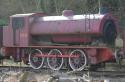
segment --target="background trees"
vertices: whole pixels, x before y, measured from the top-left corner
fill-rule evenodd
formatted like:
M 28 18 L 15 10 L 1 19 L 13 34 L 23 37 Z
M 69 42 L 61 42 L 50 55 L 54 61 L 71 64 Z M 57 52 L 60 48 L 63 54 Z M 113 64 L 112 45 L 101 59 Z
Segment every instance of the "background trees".
M 70 9 L 74 11 L 76 15 L 77 14 L 94 13 L 98 13 L 99 5 L 99 0 L 0 0 L 0 25 L 7 24 L 8 17 L 11 15 L 20 13 L 24 13 L 39 12 L 44 12 L 48 14 L 49 15 L 60 15 L 63 10 L 66 9 Z M 108 7 L 109 10 L 119 19 L 122 24 L 124 24 L 125 14 L 124 15 L 125 11 L 125 0 L 100 0 L 101 5 L 104 6 Z

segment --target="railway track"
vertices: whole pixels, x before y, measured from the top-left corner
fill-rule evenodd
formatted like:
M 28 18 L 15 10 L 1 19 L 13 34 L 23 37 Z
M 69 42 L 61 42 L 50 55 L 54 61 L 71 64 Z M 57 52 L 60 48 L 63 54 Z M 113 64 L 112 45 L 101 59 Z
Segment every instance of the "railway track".
M 81 72 L 73 73 L 73 72 L 69 74 L 73 74 L 80 75 L 80 76 L 84 74 L 89 74 L 89 76 L 96 77 L 125 77 L 125 71 L 79 71 Z
M 44 73 L 48 74 L 52 76 L 54 75 L 58 76 L 59 75 L 57 73 L 61 74 L 65 74 L 64 73 L 70 76 L 70 75 L 75 76 L 84 76 L 82 75 L 86 74 L 91 77 L 96 78 L 103 78 L 101 77 L 108 78 L 112 78 L 117 77 L 115 78 L 121 77 L 125 77 L 125 71 L 121 70 L 123 71 L 120 70 L 116 71 L 117 70 L 113 71 L 111 71 L 107 70 L 109 71 L 104 70 L 100 71 L 90 71 L 86 70 L 80 71 L 70 71 L 66 72 L 65 70 L 55 71 L 53 71 L 47 68 L 45 68 L 37 70 L 30 68 L 32 67 L 27 66 L 27 67 L 13 66 L 0 66 L 0 75 L 3 74 L 9 73 L 11 71 L 16 72 L 14 73 L 23 72 L 29 71 L 28 72 L 40 73 Z
M 48 71 L 49 73 L 49 70 L 47 70 L 46 69 L 48 68 L 44 68 L 42 69 L 36 70 L 28 66 L 27 67 L 25 66 L 26 67 L 14 66 L 0 66 L 0 73 L 12 71 L 17 72 L 21 71 L 22 72 L 26 72 L 26 71 L 38 73 L 41 73 L 41 71 L 45 71 L 46 70 L 46 72 Z
M 116 78 L 121 77 L 125 77 L 125 71 L 97 71 L 93 72 L 90 72 L 90 76 L 97 78 L 105 77 L 108 78 L 114 78 L 115 77 Z

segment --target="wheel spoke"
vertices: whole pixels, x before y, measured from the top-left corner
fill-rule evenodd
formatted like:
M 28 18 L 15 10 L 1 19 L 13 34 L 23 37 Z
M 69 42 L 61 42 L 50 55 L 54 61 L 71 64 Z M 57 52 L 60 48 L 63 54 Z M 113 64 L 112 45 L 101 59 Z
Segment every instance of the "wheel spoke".
M 47 58 L 48 66 L 51 68 L 49 69 L 55 70 L 59 70 L 62 66 L 63 62 L 63 58 L 53 57 L 55 58 L 51 57 L 49 57 Z M 56 49 L 52 49 L 49 53 L 48 55 L 57 55 L 55 56 L 59 55 L 61 55 L 63 54 L 59 51 L 61 50 Z
M 87 59 L 86 55 L 82 50 L 76 49 L 77 50 L 73 50 L 70 55 L 71 56 L 75 55 L 79 55 L 79 58 L 73 58 L 69 57 L 69 63 L 71 68 L 75 71 L 79 71 L 84 69 L 87 64 Z
M 34 69 L 40 69 L 42 67 L 44 60 L 44 58 L 40 58 L 35 56 L 35 55 L 39 54 L 43 55 L 42 54 L 41 50 L 37 49 L 33 50 L 32 50 L 29 55 L 29 60 L 30 66 Z

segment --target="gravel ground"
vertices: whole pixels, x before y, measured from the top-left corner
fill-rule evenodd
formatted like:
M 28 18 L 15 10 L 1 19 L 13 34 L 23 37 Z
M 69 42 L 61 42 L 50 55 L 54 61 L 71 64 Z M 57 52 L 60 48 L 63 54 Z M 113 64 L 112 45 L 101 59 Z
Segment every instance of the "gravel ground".
M 19 72 L 18 73 L 12 72 L 8 72 L 8 75 L 7 73 L 6 78 L 5 76 L 3 81 L 0 82 L 47 82 L 50 77 L 50 75 L 49 74 L 41 73 L 26 72 L 25 73 Z M 89 82 L 125 82 L 125 78 L 121 77 L 123 78 L 118 77 L 114 78 L 103 78 L 105 77 L 99 78 L 92 78 L 91 76 L 90 81 L 88 81 Z M 69 81 L 69 79 L 66 80 L 62 82 L 87 82 L 87 81 L 75 81 L 77 80 L 73 81 Z M 106 81 L 101 81 L 104 80 Z M 56 82 L 55 80 L 54 82 Z
M 1 82 L 47 82 L 50 77 L 50 74 L 48 70 L 44 71 L 45 70 L 38 72 L 23 72 L 21 71 L 17 72 L 11 71 L 4 73 L 0 73 L 0 78 L 1 76 L 0 81 Z M 125 82 L 125 77 L 121 77 L 111 78 L 106 78 L 102 76 L 99 78 L 93 78 L 91 77 L 89 82 Z M 18 66 L 21 64 L 15 63 L 14 64 L 11 60 L 7 61 L 9 60 L 5 60 L 4 65 L 6 64 L 8 66 L 14 66 L 14 65 Z M 66 80 L 65 82 L 88 82 L 86 81 L 75 81 L 77 80 L 73 81 Z M 113 67 L 109 64 L 107 66 L 109 67 L 110 65 L 112 70 L 112 68 Z M 105 81 L 100 81 L 103 80 L 104 80 L 105 78 Z
M 39 73 L 27 72 L 24 73 L 20 72 L 16 73 L 11 71 L 10 72 L 9 71 L 5 77 L 4 75 L 2 79 L 1 77 L 1 82 L 46 82 L 48 79 L 49 78 L 51 77 L 47 74 L 43 74 L 41 73 L 37 74 Z

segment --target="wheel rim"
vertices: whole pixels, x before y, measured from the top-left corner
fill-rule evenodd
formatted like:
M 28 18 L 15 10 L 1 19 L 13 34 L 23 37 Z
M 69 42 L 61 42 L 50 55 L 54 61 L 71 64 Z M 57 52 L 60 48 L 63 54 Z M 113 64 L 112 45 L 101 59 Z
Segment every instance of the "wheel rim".
M 82 50 L 80 50 L 76 49 L 78 50 L 73 50 L 70 55 L 71 56 L 76 55 L 80 56 L 77 58 L 71 58 L 70 56 L 69 61 L 69 64 L 71 68 L 75 71 L 80 71 L 84 69 L 87 64 L 87 58 L 85 54 Z
M 29 55 L 29 60 L 30 66 L 34 69 L 40 69 L 42 67 L 44 60 L 44 58 L 43 58 L 39 57 L 41 58 L 37 57 L 33 57 L 38 54 L 39 54 L 43 55 L 42 54 L 41 50 L 37 49 L 33 50 L 32 50 Z
M 58 70 L 62 67 L 63 63 L 63 58 L 59 57 L 48 57 L 47 60 L 48 65 L 50 68 L 50 69 L 54 70 Z M 61 50 L 56 49 L 52 49 L 48 54 L 49 55 L 54 55 L 59 56 L 57 55 L 61 55 L 63 54 L 59 51 Z

